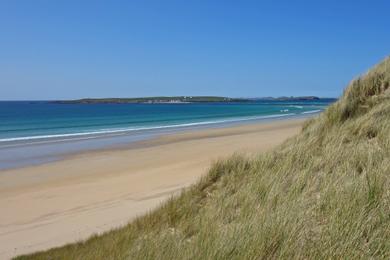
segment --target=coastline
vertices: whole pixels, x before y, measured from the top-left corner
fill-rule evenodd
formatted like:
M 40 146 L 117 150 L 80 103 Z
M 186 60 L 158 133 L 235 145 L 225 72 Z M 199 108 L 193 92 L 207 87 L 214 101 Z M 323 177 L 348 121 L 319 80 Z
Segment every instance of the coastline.
M 161 136 L 211 129 L 220 129 L 230 127 L 249 125 L 289 120 L 306 119 L 319 114 L 323 110 L 315 110 L 298 114 L 292 114 L 272 115 L 246 118 L 246 117 L 229 120 L 195 123 L 197 124 L 188 124 L 177 126 L 172 126 L 132 130 L 120 130 L 101 135 L 101 134 L 76 137 L 71 137 L 63 139 L 52 138 L 44 140 L 40 138 L 8 144 L 5 142 L 0 142 L 0 171 L 41 165 L 62 160 L 75 155 L 98 151 L 117 149 L 129 149 L 143 142 L 155 139 Z
M 158 136 L 154 138 L 140 141 L 121 147 L 85 152 L 67 156 L 61 160 L 39 165 L 0 171 L 0 206 L 4 212 L 0 217 L 0 259 L 22 254 L 42 250 L 87 238 L 94 233 L 100 233 L 124 225 L 137 216 L 144 214 L 168 198 L 197 181 L 207 170 L 212 162 L 237 152 L 247 154 L 252 154 L 265 151 L 298 133 L 305 119 L 286 118 L 282 120 L 245 124 L 219 128 L 197 129 Z

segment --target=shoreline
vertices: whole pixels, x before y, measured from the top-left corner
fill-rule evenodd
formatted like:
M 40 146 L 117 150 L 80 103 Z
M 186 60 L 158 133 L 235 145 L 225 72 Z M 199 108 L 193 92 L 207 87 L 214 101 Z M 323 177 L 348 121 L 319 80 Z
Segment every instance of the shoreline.
M 155 138 L 141 141 L 120 148 L 106 149 L 79 153 L 68 156 L 61 160 L 35 166 L 0 171 L 0 206 L 4 212 L 0 217 L 0 259 L 6 258 L 21 254 L 42 250 L 87 238 L 93 234 L 107 231 L 124 225 L 136 217 L 142 215 L 156 207 L 168 198 L 194 183 L 205 174 L 213 161 L 229 156 L 237 152 L 250 155 L 265 151 L 281 143 L 286 139 L 298 133 L 305 119 L 290 119 L 286 119 L 227 127 L 185 131 L 159 136 Z
M 116 149 L 130 149 L 134 146 L 138 146 L 138 143 L 142 143 L 167 135 L 172 135 L 176 134 L 213 129 L 219 129 L 249 125 L 262 124 L 288 120 L 307 119 L 317 115 L 323 111 L 317 110 L 311 113 L 293 114 L 270 116 L 262 116 L 258 118 L 244 118 L 237 120 L 185 126 L 154 129 L 140 130 L 121 133 L 98 136 L 93 136 L 83 139 L 76 138 L 60 140 L 44 140 L 40 142 L 26 143 L 18 143 L 11 145 L 0 145 L 0 171 L 25 168 L 33 166 L 37 166 L 62 160 L 75 155 L 86 153 Z

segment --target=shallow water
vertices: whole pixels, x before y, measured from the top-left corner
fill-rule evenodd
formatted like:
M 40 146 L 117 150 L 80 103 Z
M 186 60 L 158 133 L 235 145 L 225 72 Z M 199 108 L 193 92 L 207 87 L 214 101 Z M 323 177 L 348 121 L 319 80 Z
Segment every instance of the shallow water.
M 270 102 L 236 103 L 142 104 L 59 104 L 42 101 L 44 102 L 0 102 L 0 169 L 14 168 L 53 161 L 65 155 L 88 150 L 107 148 L 123 145 L 160 135 L 184 130 L 215 127 L 286 118 L 306 116 L 321 112 L 331 101 L 309 102 Z

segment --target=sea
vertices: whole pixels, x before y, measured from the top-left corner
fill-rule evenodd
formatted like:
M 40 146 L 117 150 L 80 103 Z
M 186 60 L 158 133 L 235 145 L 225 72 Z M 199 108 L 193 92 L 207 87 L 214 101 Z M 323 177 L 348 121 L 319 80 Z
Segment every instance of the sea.
M 0 101 L 0 169 L 7 169 L 44 163 L 56 160 L 69 154 L 91 150 L 124 146 L 137 141 L 149 139 L 160 135 L 196 129 L 212 128 L 274 120 L 302 117 L 318 114 L 334 101 L 333 99 L 322 99 L 317 100 L 290 102 L 292 101 L 261 101 L 229 103 L 180 103 L 158 104 L 65 104 L 48 101 Z

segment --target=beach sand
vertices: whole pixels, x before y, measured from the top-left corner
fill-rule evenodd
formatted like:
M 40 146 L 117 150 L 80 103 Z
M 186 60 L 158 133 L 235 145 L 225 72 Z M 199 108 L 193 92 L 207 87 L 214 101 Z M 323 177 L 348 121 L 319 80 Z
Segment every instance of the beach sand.
M 132 144 L 125 148 L 96 151 L 73 155 L 58 161 L 37 166 L 0 171 L 0 259 L 6 259 L 17 255 L 46 249 L 85 239 L 95 233 L 100 233 L 124 225 L 135 217 L 143 214 L 156 207 L 169 197 L 197 181 L 207 170 L 213 161 L 231 155 L 236 152 L 250 154 L 267 150 L 299 132 L 304 119 L 290 119 L 280 121 L 214 129 L 190 131 L 163 136 L 150 140 Z

